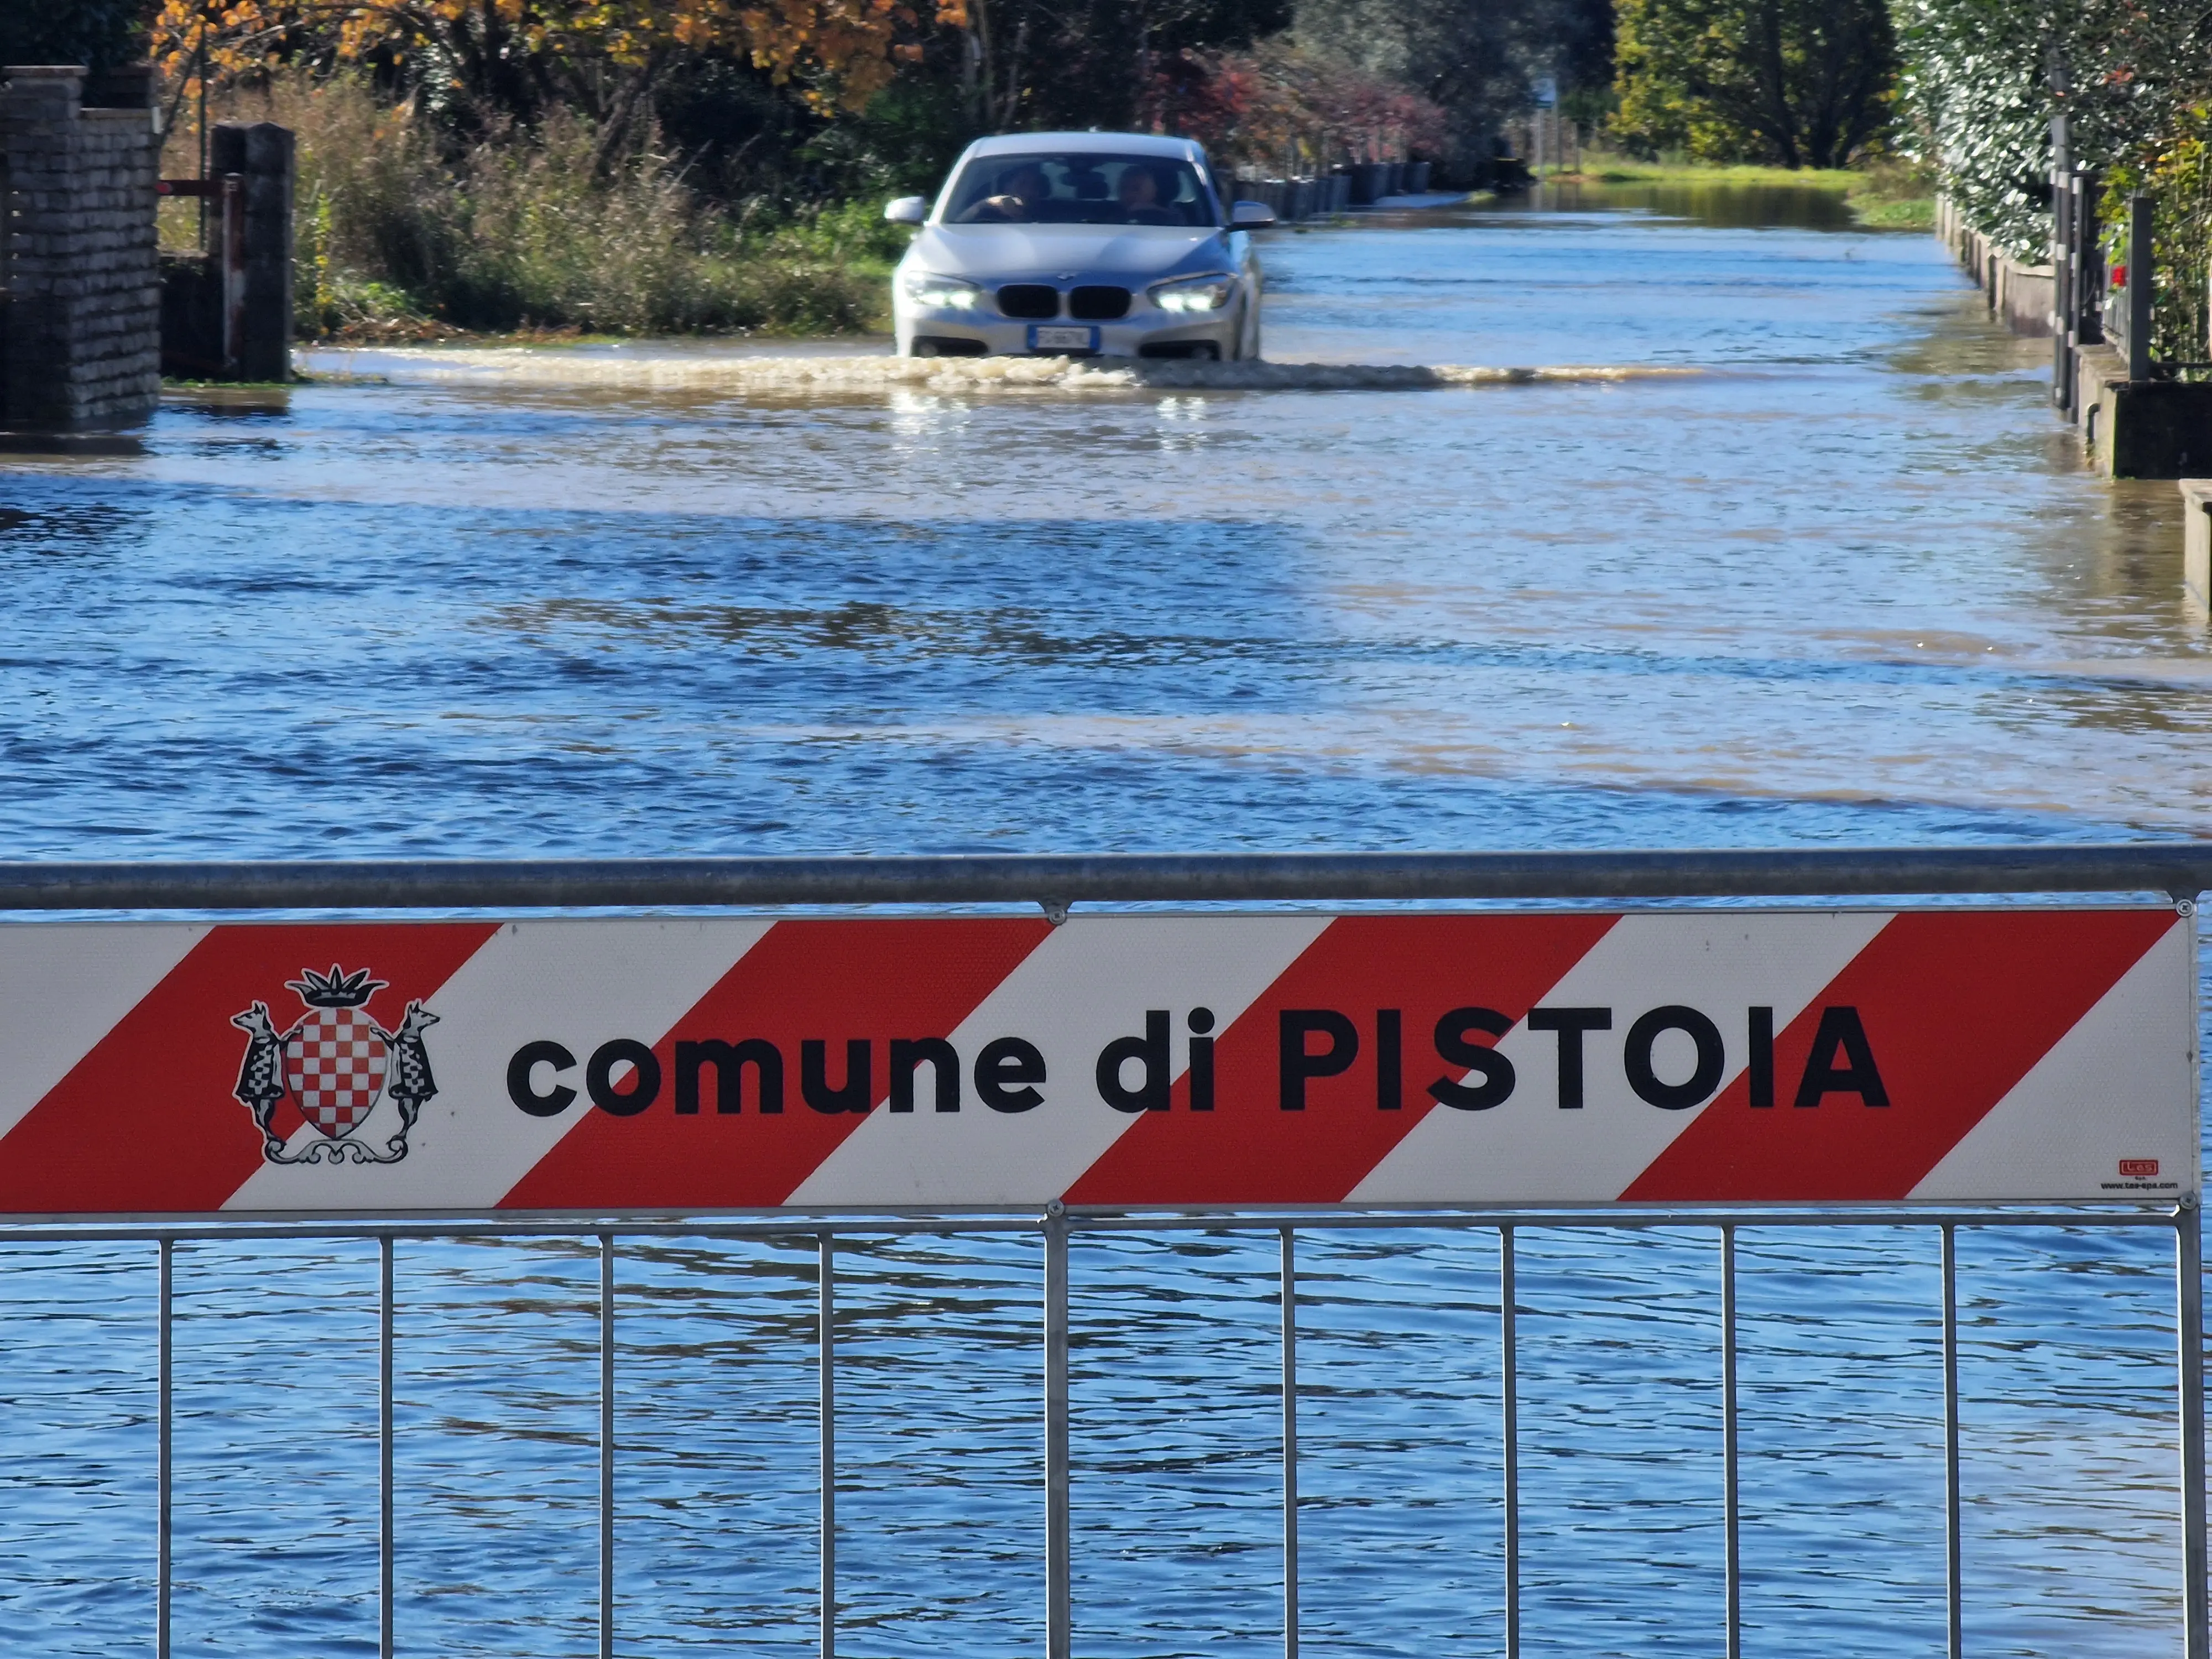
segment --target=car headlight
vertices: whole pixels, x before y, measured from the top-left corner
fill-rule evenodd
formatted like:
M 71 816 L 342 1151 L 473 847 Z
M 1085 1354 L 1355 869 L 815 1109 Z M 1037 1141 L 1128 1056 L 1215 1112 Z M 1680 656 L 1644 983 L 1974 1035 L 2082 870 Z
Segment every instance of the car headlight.
M 965 310 L 979 307 L 985 292 L 980 285 L 957 277 L 910 269 L 901 275 L 902 288 L 909 299 L 925 307 Z
M 1173 313 L 1208 312 L 1224 308 L 1236 290 L 1236 278 L 1228 275 L 1219 273 L 1158 285 L 1150 290 L 1151 298 L 1160 309 Z

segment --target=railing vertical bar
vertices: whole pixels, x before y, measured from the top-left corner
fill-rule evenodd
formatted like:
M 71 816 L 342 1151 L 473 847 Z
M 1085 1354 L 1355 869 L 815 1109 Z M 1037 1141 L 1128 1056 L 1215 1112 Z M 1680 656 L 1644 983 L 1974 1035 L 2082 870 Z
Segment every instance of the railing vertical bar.
M 2178 1210 L 2175 1217 L 2179 1341 L 2179 1395 L 2185 1619 L 2185 1659 L 2212 1659 L 2212 1620 L 2208 1617 L 2206 1472 L 2203 1417 L 2204 1411 L 2203 1322 L 2201 1207 L 2193 1201 Z
M 1960 1406 L 1956 1284 L 1956 1230 L 1947 1222 L 1941 1230 L 1942 1266 L 1942 1322 L 1945 1455 L 1947 1620 L 1948 1659 L 1963 1659 L 1962 1592 L 1962 1523 L 1960 1446 Z
M 1281 1404 L 1283 1482 L 1283 1659 L 1298 1659 L 1299 1633 L 1298 1457 L 1295 1231 L 1288 1226 L 1280 1230 L 1281 1361 Z
M 380 1659 L 393 1659 L 395 1643 L 394 1569 L 395 1565 L 394 1501 L 394 1239 L 387 1233 L 380 1237 L 380 1385 L 379 1389 L 380 1483 Z
M 1505 1659 L 1518 1659 L 1520 1642 L 1520 1541 L 1517 1429 L 1517 1358 L 1515 1229 L 1507 1224 L 1499 1227 L 1500 1268 L 1502 1437 L 1503 1446 Z
M 615 1359 L 614 1237 L 610 1231 L 599 1234 L 599 1323 L 600 1327 L 599 1576 L 599 1659 L 613 1659 L 614 1644 L 615 1514 Z
M 1064 1212 L 1056 1200 L 1044 1217 L 1044 1367 L 1046 1480 L 1046 1659 L 1072 1659 L 1072 1552 L 1070 1495 L 1069 1291 L 1068 1228 Z
M 173 1564 L 172 1527 L 173 1377 L 173 1275 L 174 1240 L 164 1236 L 158 1244 L 157 1378 L 157 1574 L 156 1659 L 169 1659 L 171 1650 L 171 1611 Z
M 818 1236 L 817 1266 L 818 1314 L 819 1438 L 818 1445 L 820 1589 L 818 1649 L 820 1659 L 835 1659 L 836 1632 L 835 1376 L 835 1234 L 825 1231 Z
M 1724 1224 L 1722 1229 L 1722 1342 L 1724 1518 L 1725 1659 L 1741 1659 L 1740 1510 L 1737 1373 L 1736 1243 L 1735 1225 Z

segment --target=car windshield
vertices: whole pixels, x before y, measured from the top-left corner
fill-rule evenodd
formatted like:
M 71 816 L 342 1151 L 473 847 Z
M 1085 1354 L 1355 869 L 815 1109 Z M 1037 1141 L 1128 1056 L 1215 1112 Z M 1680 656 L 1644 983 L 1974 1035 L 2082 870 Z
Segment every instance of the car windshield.
M 1218 210 L 1195 167 L 1175 157 L 1088 154 L 994 155 L 969 161 L 957 179 L 943 222 L 954 224 L 1039 223 L 1209 227 L 1219 224 Z

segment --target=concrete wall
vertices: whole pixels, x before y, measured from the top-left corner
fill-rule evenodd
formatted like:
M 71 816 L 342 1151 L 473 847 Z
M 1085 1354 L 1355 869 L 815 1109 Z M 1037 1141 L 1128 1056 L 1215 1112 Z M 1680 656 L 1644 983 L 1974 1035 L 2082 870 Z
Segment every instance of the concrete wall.
M 2212 467 L 2212 383 L 2125 380 L 2124 364 L 2116 377 L 2100 377 L 2094 408 L 2085 408 L 2089 455 L 2098 471 L 2107 477 L 2129 479 L 2181 479 Z
M 0 308 L 0 428 L 70 432 L 136 424 L 151 414 L 159 393 L 159 287 L 155 213 L 160 139 L 150 107 L 84 107 L 84 70 L 70 65 L 0 68 L 0 204 L 5 207 L 4 308 Z
M 1991 313 L 2014 331 L 2024 335 L 2049 336 L 2054 331 L 2055 275 L 2051 267 L 2024 265 L 1995 249 L 1987 237 L 1966 226 L 1948 198 L 1938 198 L 1936 234 L 1982 289 Z
M 1235 199 L 1265 203 L 1285 222 L 1340 213 L 1351 204 L 1351 179 L 1344 173 L 1293 178 L 1240 177 L 1232 182 Z
M 2100 475 L 2115 478 L 2177 478 L 2212 467 L 2212 385 L 2161 381 L 2129 382 L 2124 361 L 2107 345 L 2071 347 L 2075 402 L 2084 453 Z M 2047 337 L 2056 332 L 2054 273 L 2049 266 L 2026 266 L 1992 248 L 1987 238 L 1965 226 L 1951 202 L 1938 199 L 1936 234 L 1981 287 L 1991 313 L 2019 333 Z
M 2212 479 L 2185 478 L 2179 483 L 2185 503 L 2184 586 L 2185 596 L 2194 603 L 2200 613 L 2212 608 Z

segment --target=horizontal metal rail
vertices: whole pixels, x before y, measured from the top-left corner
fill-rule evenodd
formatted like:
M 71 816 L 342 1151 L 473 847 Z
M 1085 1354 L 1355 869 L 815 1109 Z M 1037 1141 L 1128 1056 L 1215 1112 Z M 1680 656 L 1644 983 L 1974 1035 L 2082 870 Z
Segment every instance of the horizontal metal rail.
M 815 1239 L 822 1236 L 879 1237 L 1037 1234 L 1054 1224 L 1051 1218 L 952 1215 L 890 1218 L 820 1214 L 741 1222 L 683 1218 L 525 1219 L 460 1218 L 402 1221 L 342 1218 L 261 1222 L 243 1217 L 235 1221 L 0 1222 L 0 1243 L 188 1241 L 238 1243 L 311 1239 L 621 1238 Z M 1097 1214 L 1070 1209 L 1061 1219 L 1069 1231 L 1251 1231 L 1360 1230 L 1546 1229 L 1642 1231 L 1675 1228 L 2058 1227 L 2124 1228 L 2172 1226 L 2179 1212 L 2171 1206 L 2127 1209 L 2038 1209 L 1973 1211 L 1911 1207 L 1854 1212 L 1685 1208 L 1669 1212 L 1503 1209 L 1480 1212 L 1269 1212 Z
M 1036 902 L 1051 910 L 1074 902 L 1339 902 L 2031 893 L 2156 893 L 2187 899 L 2212 888 L 2212 842 L 1935 848 L 1493 852 L 1060 854 L 514 860 L 426 860 L 179 863 L 0 863 L 0 911 L 541 908 Z

